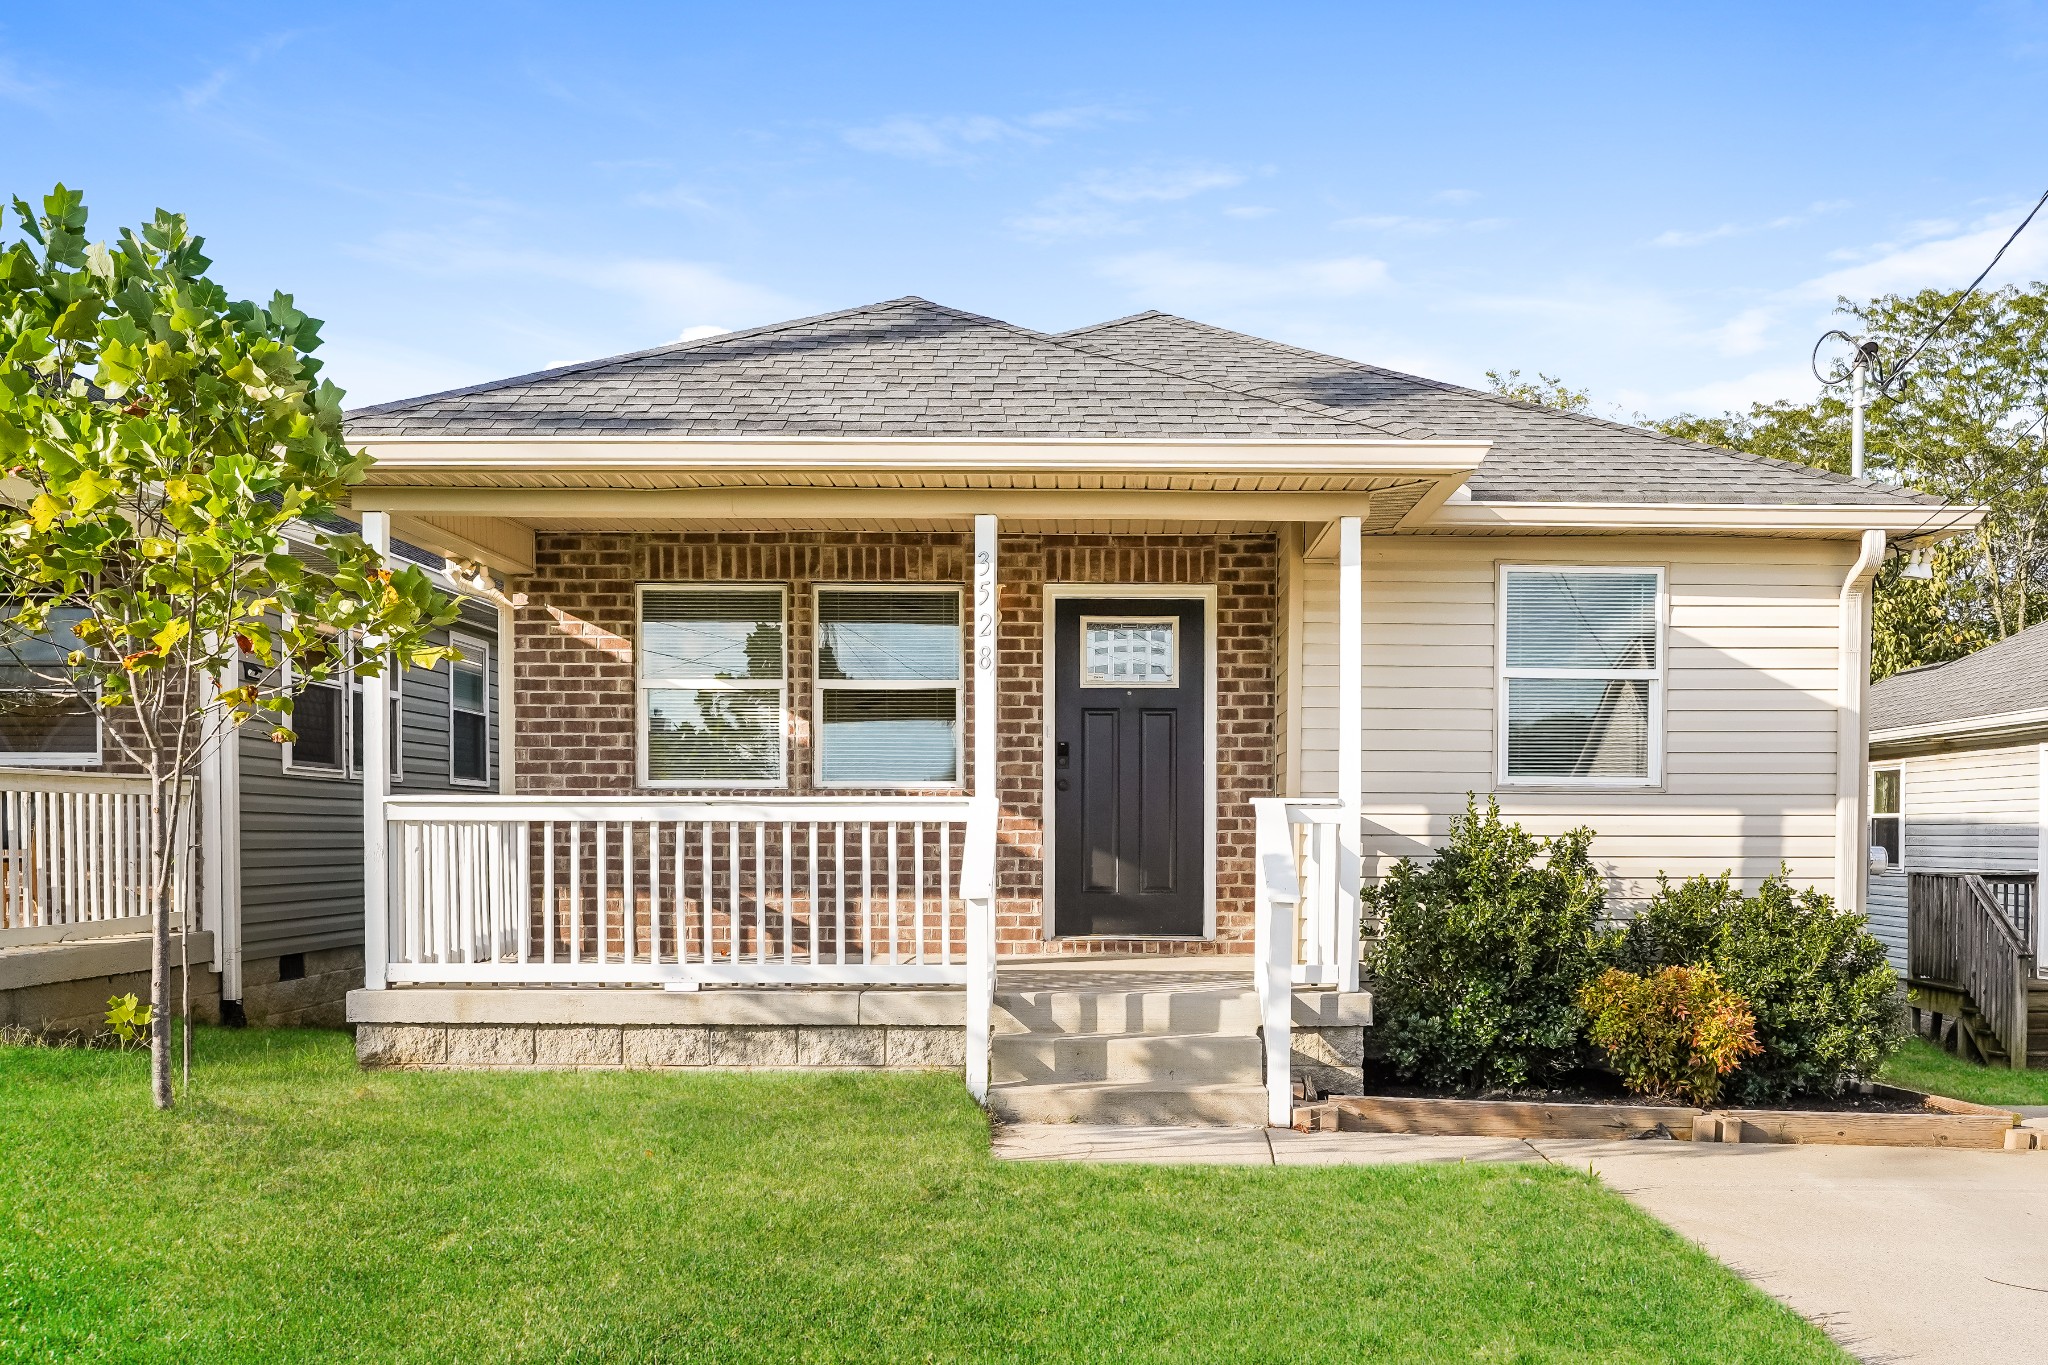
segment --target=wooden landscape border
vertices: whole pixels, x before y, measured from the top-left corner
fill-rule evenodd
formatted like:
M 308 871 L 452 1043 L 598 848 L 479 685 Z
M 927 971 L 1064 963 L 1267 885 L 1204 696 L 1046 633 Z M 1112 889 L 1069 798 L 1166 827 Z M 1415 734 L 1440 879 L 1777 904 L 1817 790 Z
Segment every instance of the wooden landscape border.
M 1934 1113 L 1900 1113 L 1813 1110 L 1703 1109 L 1677 1105 L 1572 1103 L 1379 1096 L 1337 1096 L 1294 1107 L 1292 1127 L 1301 1131 L 1339 1131 L 1520 1138 L 1632 1139 L 1665 1137 L 1682 1141 L 1729 1141 L 1753 1143 L 1935 1147 L 1999 1150 L 2009 1146 L 2007 1134 L 2018 1127 L 2019 1117 L 2010 1111 L 1888 1086 L 1872 1086 L 1865 1092 L 1886 1098 L 1922 1100 Z

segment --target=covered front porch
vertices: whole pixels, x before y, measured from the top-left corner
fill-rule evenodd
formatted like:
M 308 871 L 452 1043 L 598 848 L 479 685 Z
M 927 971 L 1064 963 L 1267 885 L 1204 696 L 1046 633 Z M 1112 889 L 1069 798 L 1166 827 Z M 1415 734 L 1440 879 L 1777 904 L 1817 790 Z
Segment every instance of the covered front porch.
M 806 490 L 784 526 L 767 527 L 751 493 L 532 491 L 442 486 L 388 472 L 357 499 L 367 536 L 421 543 L 475 563 L 474 582 L 499 596 L 508 650 L 494 672 L 505 698 L 492 794 L 411 796 L 366 770 L 366 990 L 349 1003 L 367 1062 L 402 1065 L 958 1065 L 978 1099 L 1007 1084 L 1226 1086 L 1217 1110 L 1285 1122 L 1295 1074 L 1355 1070 L 1370 1003 L 1358 994 L 1360 778 L 1360 752 L 1362 543 L 1448 493 L 1455 471 L 1351 468 L 1249 482 L 1211 470 L 1145 474 L 1198 489 Z M 927 781 L 851 783 L 833 764 L 831 693 L 898 685 L 857 677 L 834 630 L 835 593 L 957 589 L 958 670 L 903 669 L 926 694 L 957 686 L 957 765 Z M 647 677 L 669 620 L 703 612 L 686 594 L 760 586 L 781 593 L 774 661 L 693 677 L 703 696 L 774 691 L 787 745 L 728 783 L 677 779 L 655 719 L 675 679 Z M 1057 1004 L 1003 1006 L 1021 972 L 1065 970 Z M 382 680 L 367 682 L 365 761 L 381 753 Z M 1303 676 L 1322 669 L 1333 730 L 1307 720 Z M 1305 612 L 1336 617 L 1327 656 L 1303 649 Z M 1304 605 L 1302 564 L 1335 581 L 1334 602 Z M 1175 964 L 1131 991 L 1114 974 Z

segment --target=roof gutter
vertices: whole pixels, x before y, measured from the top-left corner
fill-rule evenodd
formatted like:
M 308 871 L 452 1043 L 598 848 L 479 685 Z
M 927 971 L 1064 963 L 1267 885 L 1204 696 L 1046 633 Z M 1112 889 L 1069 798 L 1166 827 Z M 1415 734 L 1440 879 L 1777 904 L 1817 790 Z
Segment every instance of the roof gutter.
M 1837 904 L 1853 913 L 1863 914 L 1869 857 L 1865 834 L 1867 707 L 1871 630 L 1871 585 L 1886 553 L 1886 536 L 1883 530 L 1867 529 L 1861 535 L 1859 553 L 1847 573 L 1840 593 L 1838 632 L 1838 709 L 1835 886 Z

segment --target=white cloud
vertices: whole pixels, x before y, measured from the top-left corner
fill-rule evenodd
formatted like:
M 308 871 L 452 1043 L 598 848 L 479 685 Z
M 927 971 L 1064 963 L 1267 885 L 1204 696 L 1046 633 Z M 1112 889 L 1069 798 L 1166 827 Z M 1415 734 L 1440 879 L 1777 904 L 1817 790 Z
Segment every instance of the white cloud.
M 1504 225 L 1507 220 L 1500 218 L 1464 219 L 1387 214 L 1358 215 L 1339 220 L 1333 226 L 1340 229 L 1360 229 L 1401 236 L 1416 237 L 1434 236 L 1453 231 L 1488 231 Z
M 1966 285 L 1983 269 L 2024 213 L 2019 210 L 1979 220 L 1966 231 L 1910 244 L 1885 244 L 1871 250 L 1871 258 L 1802 283 L 1791 292 L 1793 297 L 1828 302 L 1841 295 L 1860 300 L 1887 293 L 1914 293 L 1926 288 L 1957 289 Z M 1987 288 L 2038 277 L 2048 270 L 2048 225 L 2039 218 L 2016 240 L 1986 282 Z
M 1462 204 L 1474 201 L 1479 197 L 1478 192 L 1470 189 L 1453 188 L 1440 191 L 1431 196 L 1431 201 L 1452 204 Z
M 1820 216 L 1838 211 L 1849 206 L 1849 200 L 1815 201 L 1802 212 L 1779 216 L 1763 222 L 1748 224 L 1726 222 L 1707 229 L 1668 229 L 1651 240 L 1650 245 L 1664 247 L 1690 247 L 1729 237 L 1746 236 L 1798 226 Z
M 1777 320 L 1775 309 L 1759 306 L 1745 309 L 1727 322 L 1709 332 L 1708 337 L 1723 355 L 1732 356 L 1752 355 L 1765 349 L 1769 345 L 1767 334 Z
M 1102 261 L 1098 272 L 1136 295 L 1181 308 L 1259 303 L 1282 299 L 1350 297 L 1382 288 L 1388 280 L 1386 263 L 1369 257 L 1352 256 L 1254 266 L 1194 258 L 1167 252 L 1143 252 Z
M 1816 388 L 1810 369 L 1803 363 L 1768 367 L 1736 377 L 1657 395 L 1626 393 L 1618 395 L 1633 408 L 1656 413 L 1690 412 L 1712 414 L 1728 411 L 1745 411 L 1754 403 L 1790 398 L 1809 399 Z
M 928 116 L 898 115 L 872 125 L 843 129 L 842 138 L 857 150 L 938 164 L 960 163 L 975 160 L 979 150 L 1006 143 L 1040 145 L 1050 141 L 1049 134 L 1079 130 L 1129 116 L 1120 111 L 1101 106 L 1076 106 L 1044 110 L 1010 119 L 981 114 Z
M 451 236 L 422 233 L 386 233 L 350 253 L 425 275 L 497 276 L 552 281 L 616 295 L 667 327 L 679 321 L 692 328 L 711 325 L 696 319 L 739 317 L 766 320 L 800 314 L 804 309 L 784 294 L 729 277 L 712 264 L 650 257 L 602 257 L 494 247 Z
M 714 216 L 717 212 L 714 205 L 686 184 L 678 184 L 662 190 L 636 192 L 628 196 L 628 202 L 637 206 L 676 210 L 699 215 Z
M 733 329 L 713 324 L 701 324 L 684 328 L 675 340 L 679 342 L 691 342 L 728 333 Z
M 1033 211 L 1011 220 L 1010 227 L 1028 237 L 1045 240 L 1132 234 L 1142 225 L 1120 210 L 1137 205 L 1178 202 L 1212 190 L 1230 188 L 1244 182 L 1245 176 L 1228 168 L 1197 163 L 1166 166 L 1142 166 L 1114 172 L 1094 171 L 1040 201 Z
M 1276 211 L 1273 207 L 1260 205 L 1232 205 L 1221 210 L 1225 216 L 1238 219 L 1251 220 L 1260 219 L 1271 215 Z

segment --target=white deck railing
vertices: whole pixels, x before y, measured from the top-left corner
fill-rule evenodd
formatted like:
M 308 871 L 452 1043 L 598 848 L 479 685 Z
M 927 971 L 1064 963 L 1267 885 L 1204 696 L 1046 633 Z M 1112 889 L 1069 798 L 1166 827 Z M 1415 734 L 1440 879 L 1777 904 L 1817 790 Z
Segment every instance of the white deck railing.
M 1343 992 L 1360 989 L 1360 907 L 1356 809 L 1340 799 L 1254 799 L 1256 883 L 1255 974 L 1260 998 L 1270 1122 L 1283 1126 L 1291 1120 L 1293 987 L 1298 984 L 1334 986 Z
M 0 946 L 29 944 L 104 933 L 140 932 L 148 925 L 150 877 L 155 851 L 149 817 L 149 785 L 141 779 L 94 774 L 15 770 L 0 772 Z
M 994 830 L 971 798 L 667 799 L 666 798 L 392 797 L 386 801 L 388 879 L 385 979 L 393 983 L 539 984 L 860 983 L 967 983 L 971 947 L 992 956 L 993 924 L 987 921 Z

